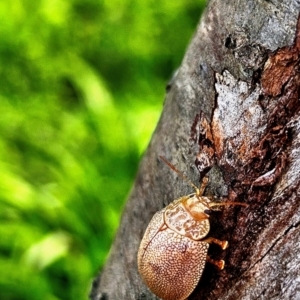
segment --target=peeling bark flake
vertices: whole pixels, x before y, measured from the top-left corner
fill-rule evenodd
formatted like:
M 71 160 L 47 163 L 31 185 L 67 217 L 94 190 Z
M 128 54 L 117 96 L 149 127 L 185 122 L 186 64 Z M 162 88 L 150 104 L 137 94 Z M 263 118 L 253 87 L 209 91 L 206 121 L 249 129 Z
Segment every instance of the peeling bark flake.
M 261 82 L 263 90 L 266 95 L 275 97 L 279 95 L 283 92 L 283 88 L 286 83 L 291 80 L 296 82 L 295 83 L 299 83 L 299 70 L 300 48 L 300 17 L 298 20 L 294 45 L 282 48 L 270 56 L 266 63 L 263 71 L 262 76 Z

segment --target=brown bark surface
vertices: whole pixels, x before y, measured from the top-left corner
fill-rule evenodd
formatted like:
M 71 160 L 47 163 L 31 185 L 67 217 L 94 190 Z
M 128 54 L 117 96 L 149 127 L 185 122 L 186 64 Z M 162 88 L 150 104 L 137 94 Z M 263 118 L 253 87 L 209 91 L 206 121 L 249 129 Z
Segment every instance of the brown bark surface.
M 231 207 L 212 214 L 210 236 L 229 241 L 229 249 L 222 251 L 212 245 L 209 251 L 210 256 L 216 259 L 224 259 L 226 263 L 225 270 L 219 271 L 207 263 L 199 284 L 189 299 L 300 299 L 300 147 L 300 111 L 299 92 L 300 24 L 299 20 L 300 2 L 296 0 L 243 0 L 237 1 L 215 0 L 210 2 L 201 20 L 180 68 L 169 86 L 162 115 L 147 151 L 141 163 L 137 178 L 123 215 L 119 230 L 106 265 L 99 277 L 95 279 L 91 295 L 92 300 L 157 299 L 142 282 L 137 270 L 137 251 L 144 232 L 153 214 L 177 198 L 194 191 L 159 159 L 159 155 L 163 155 L 196 184 L 208 170 L 209 184 L 206 194 L 211 194 L 223 201 L 238 201 L 248 203 L 248 207 Z

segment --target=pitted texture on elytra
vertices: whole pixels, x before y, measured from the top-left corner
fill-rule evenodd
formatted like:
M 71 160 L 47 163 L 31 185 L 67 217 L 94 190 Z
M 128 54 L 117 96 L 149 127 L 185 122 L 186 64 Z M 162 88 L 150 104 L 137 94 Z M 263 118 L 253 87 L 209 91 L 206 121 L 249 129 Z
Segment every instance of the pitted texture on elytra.
M 210 224 L 208 219 L 199 220 L 195 220 L 188 212 L 181 202 L 179 202 L 174 205 L 169 205 L 165 210 L 165 222 L 167 226 L 180 234 L 190 238 L 194 240 L 199 240 L 205 237 L 208 233 L 210 229 Z
M 200 278 L 204 268 L 209 244 L 205 242 L 191 240 L 191 239 L 181 235 L 168 228 L 166 228 L 161 231 L 158 231 L 154 238 L 148 239 L 151 232 L 147 230 L 142 241 L 144 247 L 140 248 L 138 256 L 138 263 L 139 271 L 148 287 L 157 295 L 164 300 L 181 300 L 186 299 L 196 286 Z M 144 240 L 149 242 L 144 246 Z M 159 217 L 156 213 L 156 218 Z
M 164 224 L 164 219 L 163 215 L 165 211 L 165 209 L 162 210 L 157 212 L 156 212 L 152 218 L 150 223 L 151 225 L 152 226 L 148 226 L 145 233 L 144 234 L 143 241 L 149 240 L 148 241 L 150 242 L 155 236 L 160 229 Z M 148 245 L 141 242 L 141 246 L 147 247 Z M 141 248 L 143 247 L 140 247 L 139 251 L 141 251 Z

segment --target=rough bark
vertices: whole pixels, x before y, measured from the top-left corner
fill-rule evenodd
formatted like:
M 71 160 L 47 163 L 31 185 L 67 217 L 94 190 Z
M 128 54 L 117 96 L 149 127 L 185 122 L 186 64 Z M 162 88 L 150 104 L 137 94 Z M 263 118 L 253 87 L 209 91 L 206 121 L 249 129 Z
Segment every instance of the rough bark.
M 143 283 L 137 271 L 136 258 L 138 247 L 144 232 L 153 214 L 175 199 L 193 191 L 182 179 L 159 160 L 159 155 L 163 155 L 195 182 L 212 166 L 208 174 L 210 180 L 207 192 L 218 197 L 248 203 L 248 208 L 230 207 L 211 215 L 211 236 L 229 241 L 229 248 L 224 252 L 212 246 L 208 253 L 215 258 L 223 258 L 226 262 L 225 270 L 219 271 L 207 263 L 199 285 L 188 299 L 300 299 L 300 186 L 300 113 L 299 90 L 300 24 L 298 20 L 300 2 L 295 0 L 244 0 L 236 1 L 215 0 L 210 2 L 201 20 L 180 68 L 168 88 L 162 116 L 143 159 L 107 263 L 100 276 L 95 280 L 91 294 L 92 300 L 107 299 L 111 300 L 130 299 L 157 299 Z

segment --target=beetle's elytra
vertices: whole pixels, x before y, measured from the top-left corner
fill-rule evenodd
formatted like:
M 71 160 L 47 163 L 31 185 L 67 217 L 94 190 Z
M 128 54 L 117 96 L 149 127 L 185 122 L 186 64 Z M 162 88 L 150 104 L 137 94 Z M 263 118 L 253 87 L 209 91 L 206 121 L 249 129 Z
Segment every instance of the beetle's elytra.
M 220 240 L 213 238 L 205 238 L 208 234 L 210 229 L 209 212 L 213 207 L 223 205 L 246 205 L 241 203 L 231 202 L 222 204 L 213 202 L 207 197 L 202 195 L 209 180 L 205 177 L 199 190 L 191 181 L 188 182 L 194 187 L 196 192 L 173 201 L 166 207 L 154 215 L 147 228 L 139 248 L 138 255 L 138 269 L 141 276 L 151 291 L 163 300 L 184 300 L 190 295 L 200 280 L 206 261 L 208 261 L 223 269 L 225 263 L 223 260 L 215 261 L 209 258 L 207 254 L 210 242 L 218 245 L 223 249 L 227 248 L 229 242 Z M 186 180 L 188 179 L 172 165 L 162 157 L 160 158 L 165 162 L 182 177 Z

